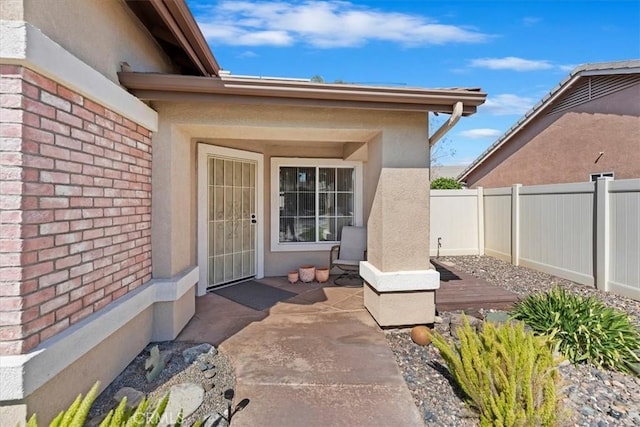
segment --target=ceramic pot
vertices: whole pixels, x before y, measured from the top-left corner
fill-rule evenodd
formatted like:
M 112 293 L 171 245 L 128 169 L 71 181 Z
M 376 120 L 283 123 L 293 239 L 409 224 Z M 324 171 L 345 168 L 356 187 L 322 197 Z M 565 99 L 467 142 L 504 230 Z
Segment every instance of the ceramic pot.
M 299 279 L 299 275 L 298 271 L 292 271 L 288 273 L 288 281 L 292 284 L 296 283 Z
M 315 272 L 315 280 L 320 283 L 324 283 L 328 281 L 329 277 L 329 269 L 327 268 L 317 268 Z
M 307 283 L 312 282 L 315 278 L 315 268 L 316 267 L 307 265 L 308 266 L 301 266 L 299 269 L 299 277 L 302 282 Z

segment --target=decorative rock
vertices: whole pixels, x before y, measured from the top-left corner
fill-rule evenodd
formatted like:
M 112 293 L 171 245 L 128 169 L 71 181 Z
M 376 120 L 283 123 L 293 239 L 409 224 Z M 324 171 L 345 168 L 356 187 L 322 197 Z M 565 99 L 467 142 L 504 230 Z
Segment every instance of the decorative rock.
M 609 415 L 615 419 L 618 420 L 622 418 L 624 414 L 620 411 L 616 409 L 612 406 L 609 411 L 608 414 Z
M 204 392 L 208 392 L 214 388 L 215 384 L 211 381 L 206 381 L 202 383 L 203 389 L 206 391 Z
M 210 362 L 210 357 L 208 353 L 204 353 L 206 354 L 202 354 L 198 355 L 195 362 L 197 366 L 201 371 L 205 371 L 213 368 L 214 367 L 213 363 Z
M 204 371 L 204 373 L 203 374 L 205 378 L 210 379 L 214 377 L 217 373 L 212 368 L 211 370 Z
M 419 345 L 424 346 L 431 344 L 430 334 L 430 330 L 427 326 L 419 325 L 421 326 L 416 326 L 412 328 L 411 333 L 411 338 L 413 342 Z
M 214 348 L 211 344 L 205 343 L 197 346 L 191 347 L 183 351 L 183 356 L 185 363 L 189 364 L 196 360 L 199 355 L 206 353 L 210 353 L 212 348 Z M 217 354 L 217 349 L 216 352 L 214 355 Z
M 435 316 L 434 319 L 434 323 L 437 324 L 442 324 L 444 320 L 443 319 L 443 318 L 439 316 Z
M 586 416 L 590 416 L 594 414 L 594 410 L 590 407 L 587 406 L 583 406 L 580 411 L 582 415 Z
M 198 360 L 197 363 L 198 368 L 202 371 L 207 371 L 215 367 L 214 366 L 212 363 Z
M 131 387 L 122 387 L 117 391 L 113 397 L 114 401 L 120 403 L 122 399 L 126 397 L 127 401 L 126 405 L 128 409 L 129 408 L 134 408 L 144 399 L 145 395 L 141 392 Z
M 191 383 L 183 383 L 172 386 L 169 391 L 170 397 L 165 412 L 162 418 L 162 423 L 165 425 L 174 425 L 181 409 L 183 410 L 183 418 L 186 418 L 197 410 L 202 403 L 204 398 L 204 389 L 199 384 Z
M 490 322 L 497 323 L 505 323 L 509 321 L 509 313 L 502 311 L 496 311 L 494 312 L 490 312 L 486 313 L 485 320 Z

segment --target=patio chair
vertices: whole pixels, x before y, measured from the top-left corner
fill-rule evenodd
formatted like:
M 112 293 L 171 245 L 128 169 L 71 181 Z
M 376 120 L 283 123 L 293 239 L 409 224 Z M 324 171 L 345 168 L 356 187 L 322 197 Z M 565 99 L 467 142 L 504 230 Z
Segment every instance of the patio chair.
M 359 275 L 359 262 L 366 260 L 367 238 L 367 231 L 365 227 L 343 226 L 340 244 L 332 247 L 330 253 L 330 270 L 336 267 L 344 272 L 334 280 L 335 284 L 341 286 L 362 286 L 362 280 Z M 358 283 L 353 283 L 356 279 Z

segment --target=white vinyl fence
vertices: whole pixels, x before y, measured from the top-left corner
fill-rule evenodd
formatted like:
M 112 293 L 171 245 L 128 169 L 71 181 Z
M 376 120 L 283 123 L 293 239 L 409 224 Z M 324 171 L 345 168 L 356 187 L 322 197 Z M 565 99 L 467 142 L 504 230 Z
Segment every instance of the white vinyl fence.
M 640 179 L 614 181 L 607 177 L 594 182 L 533 186 L 524 187 L 518 184 L 508 188 L 460 190 L 431 190 L 431 255 L 470 255 L 485 254 L 584 284 L 615 292 L 640 300 Z

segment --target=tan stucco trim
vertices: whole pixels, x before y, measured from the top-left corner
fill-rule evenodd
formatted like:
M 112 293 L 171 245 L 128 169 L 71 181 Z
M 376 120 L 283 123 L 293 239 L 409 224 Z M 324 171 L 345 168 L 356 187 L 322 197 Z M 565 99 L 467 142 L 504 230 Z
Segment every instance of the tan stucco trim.
M 157 303 L 177 301 L 196 285 L 199 275 L 199 267 L 193 267 L 170 279 L 154 279 L 106 307 L 46 341 L 27 354 L 11 356 L 0 356 L 0 401 L 18 400 L 25 398 L 95 347 L 149 307 Z M 162 331 L 154 331 L 155 334 L 168 339 Z
M 411 271 L 401 271 L 383 272 L 367 261 L 360 261 L 360 276 L 373 288 L 379 293 L 388 292 L 422 291 L 439 289 L 440 285 L 440 274 L 434 269 Z
M 156 131 L 158 126 L 158 114 L 141 101 L 72 54 L 29 23 L 22 21 L 0 21 L 0 63 L 21 65 L 53 79 L 67 87 L 76 91 L 102 105 L 152 131 Z
M 383 103 L 390 109 L 400 109 L 404 106 L 418 107 L 419 110 L 452 113 L 457 102 L 461 102 L 463 106 L 462 115 L 468 116 L 476 112 L 477 107 L 485 102 L 486 94 L 476 89 L 438 89 L 404 88 L 330 84 L 281 80 L 242 78 L 220 78 L 146 73 L 122 72 L 117 74 L 121 83 L 139 97 L 146 100 L 160 100 L 163 93 L 190 94 L 229 95 L 248 97 L 255 97 L 323 101 L 361 102 L 360 108 L 366 108 L 367 104 L 373 105 Z

